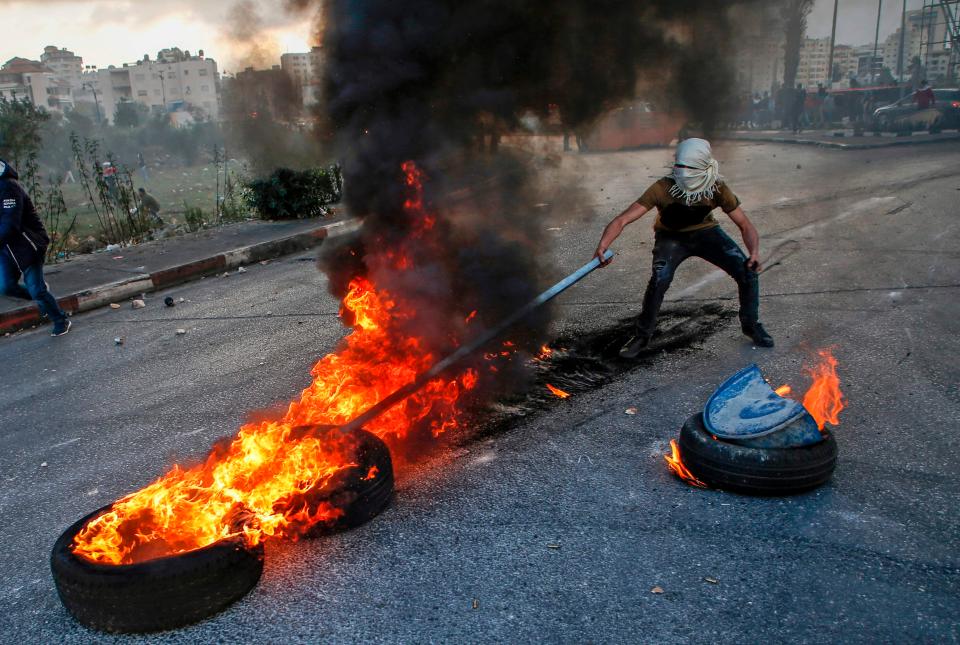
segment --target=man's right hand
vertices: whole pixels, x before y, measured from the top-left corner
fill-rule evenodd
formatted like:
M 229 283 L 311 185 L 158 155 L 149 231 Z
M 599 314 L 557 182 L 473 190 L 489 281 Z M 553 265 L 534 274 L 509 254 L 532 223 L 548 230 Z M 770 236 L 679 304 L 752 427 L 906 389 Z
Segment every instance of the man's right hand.
M 600 261 L 600 267 L 605 267 L 612 262 L 613 258 L 605 259 L 605 255 L 607 251 L 607 248 L 601 245 L 596 249 L 594 257 Z

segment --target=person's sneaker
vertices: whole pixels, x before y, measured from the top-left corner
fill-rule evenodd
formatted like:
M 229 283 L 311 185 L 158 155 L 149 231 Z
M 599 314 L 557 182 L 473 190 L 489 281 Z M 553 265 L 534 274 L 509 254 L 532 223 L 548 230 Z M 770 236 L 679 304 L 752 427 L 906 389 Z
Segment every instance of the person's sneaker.
M 754 344 L 759 347 L 768 348 L 774 347 L 774 340 L 764 328 L 760 322 L 749 325 L 743 325 L 742 328 L 744 334 L 751 338 Z
M 620 357 L 627 359 L 635 359 L 644 349 L 648 347 L 651 338 L 649 334 L 639 333 L 631 338 L 619 351 Z
M 60 336 L 67 334 L 72 326 L 72 322 L 68 318 L 55 322 L 51 335 L 55 337 Z

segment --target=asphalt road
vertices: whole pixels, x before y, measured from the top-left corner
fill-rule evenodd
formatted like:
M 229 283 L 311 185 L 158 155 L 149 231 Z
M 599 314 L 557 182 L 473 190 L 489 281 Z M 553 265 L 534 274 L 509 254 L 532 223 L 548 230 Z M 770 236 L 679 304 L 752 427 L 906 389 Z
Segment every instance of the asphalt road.
M 717 324 L 700 344 L 656 357 L 600 389 L 574 396 L 497 434 L 463 438 L 402 477 L 394 505 L 364 528 L 316 541 L 269 546 L 264 578 L 249 596 L 222 614 L 195 626 L 150 637 L 158 642 L 824 642 L 958 642 L 960 636 L 960 539 L 957 418 L 960 380 L 960 261 L 960 150 L 946 145 L 867 151 L 835 151 L 761 144 L 731 144 L 717 151 L 723 171 L 762 233 L 764 249 L 778 262 L 762 276 L 762 318 L 778 343 L 774 350 L 754 350 L 733 324 Z M 215 439 L 232 433 L 251 411 L 281 406 L 308 383 L 310 366 L 343 335 L 323 278 L 306 255 L 252 267 L 243 275 L 208 279 L 168 292 L 187 301 L 167 310 L 158 292 L 143 310 L 103 310 L 78 316 L 69 336 L 52 340 L 43 329 L 0 339 L 0 473 L 0 539 L 5 546 L 5 581 L 0 587 L 0 631 L 8 642 L 89 642 L 112 639 L 77 626 L 58 602 L 47 564 L 49 549 L 62 529 L 83 514 L 151 481 L 174 463 L 201 458 Z M 685 417 L 699 409 L 722 378 L 755 360 L 771 381 L 804 386 L 800 366 L 812 349 L 834 345 L 848 407 L 836 432 L 841 461 L 830 485 L 796 497 L 761 499 L 689 488 L 668 473 L 661 456 Z M 669 160 L 669 150 L 563 157 L 542 149 L 538 157 L 546 190 L 558 202 L 538 209 L 558 277 L 587 261 L 605 220 L 634 199 Z M 585 336 L 636 310 L 649 269 L 650 223 L 643 220 L 624 233 L 615 263 L 564 296 L 556 308 L 556 335 Z M 679 271 L 664 311 L 716 301 L 735 308 L 735 285 L 703 263 L 692 259 Z M 563 191 L 575 177 L 585 188 L 579 202 Z

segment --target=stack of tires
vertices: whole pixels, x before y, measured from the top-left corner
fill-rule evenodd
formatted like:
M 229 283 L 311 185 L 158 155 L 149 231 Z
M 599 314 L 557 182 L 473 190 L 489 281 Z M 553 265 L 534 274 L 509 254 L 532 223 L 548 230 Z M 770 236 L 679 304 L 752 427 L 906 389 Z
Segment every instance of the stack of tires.
M 835 468 L 837 459 L 837 444 L 832 434 L 824 430 L 824 440 L 810 446 L 781 448 L 754 448 L 716 438 L 705 428 L 702 412 L 688 418 L 681 430 L 679 444 L 681 459 L 690 472 L 708 486 L 752 495 L 782 495 L 808 491 L 821 485 L 830 479 Z
M 193 623 L 217 613 L 244 596 L 256 585 L 263 571 L 264 549 L 262 543 L 251 547 L 240 537 L 222 540 L 198 550 L 127 565 L 112 565 L 97 563 L 74 554 L 71 547 L 76 536 L 88 522 L 108 510 L 108 506 L 91 513 L 68 528 L 55 543 L 51 556 L 51 569 L 61 601 L 74 617 L 85 626 L 102 631 L 121 633 L 140 633 L 170 629 Z M 345 512 L 334 524 L 316 525 L 307 538 L 357 526 L 375 516 L 387 506 L 392 496 L 394 480 L 391 456 L 388 447 L 373 434 L 361 430 L 356 433 L 358 445 L 357 466 L 342 470 L 333 481 L 327 482 L 316 501 L 329 501 Z M 367 476 L 374 466 L 377 470 L 376 478 Z

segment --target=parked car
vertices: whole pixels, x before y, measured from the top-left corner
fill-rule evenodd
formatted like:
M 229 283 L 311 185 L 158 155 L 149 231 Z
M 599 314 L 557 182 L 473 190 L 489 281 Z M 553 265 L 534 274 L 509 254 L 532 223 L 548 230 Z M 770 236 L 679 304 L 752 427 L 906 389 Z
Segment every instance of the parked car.
M 960 89 L 933 89 L 935 101 L 931 107 L 922 110 L 918 109 L 912 93 L 893 103 L 879 108 L 874 113 L 874 120 L 878 129 L 893 131 L 912 129 L 923 129 L 956 128 L 960 127 Z

